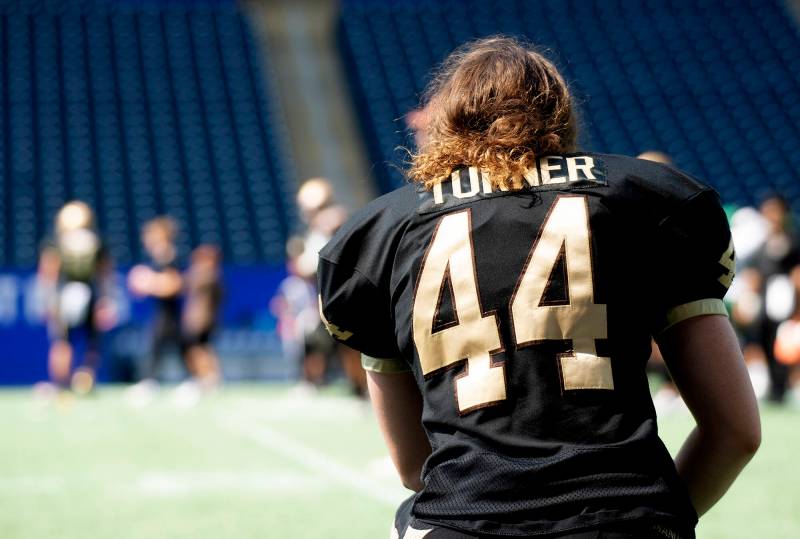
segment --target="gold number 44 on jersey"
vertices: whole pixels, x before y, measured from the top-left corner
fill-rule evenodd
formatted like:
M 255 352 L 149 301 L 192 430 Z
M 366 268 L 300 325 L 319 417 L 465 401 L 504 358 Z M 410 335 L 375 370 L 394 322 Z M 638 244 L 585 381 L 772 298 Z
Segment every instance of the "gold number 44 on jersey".
M 607 338 L 606 305 L 594 303 L 587 201 L 584 196 L 562 196 L 557 199 L 543 226 L 540 238 L 534 245 L 510 303 L 512 324 L 518 348 L 547 340 L 572 340 L 572 352 L 559 357 L 562 388 L 566 390 L 595 389 L 614 389 L 610 359 L 596 355 L 595 340 Z M 423 374 L 427 376 L 466 359 L 465 372 L 456 378 L 455 396 L 461 413 L 497 403 L 506 399 L 505 364 L 493 362 L 491 356 L 503 350 L 496 315 L 483 313 L 478 292 L 474 249 L 471 234 L 470 209 L 444 216 L 439 222 L 421 267 L 413 309 L 413 333 Z M 565 252 L 569 287 L 568 305 L 540 306 L 549 276 L 563 247 Z M 457 324 L 434 332 L 433 327 L 441 291 L 449 275 Z

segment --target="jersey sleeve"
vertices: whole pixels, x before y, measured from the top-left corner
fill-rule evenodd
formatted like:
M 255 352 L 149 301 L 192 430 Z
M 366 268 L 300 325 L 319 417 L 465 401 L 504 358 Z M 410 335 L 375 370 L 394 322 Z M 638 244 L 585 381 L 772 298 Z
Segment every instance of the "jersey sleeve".
M 409 205 L 415 201 L 408 191 L 402 189 L 374 201 L 345 224 L 321 251 L 318 272 L 319 297 L 321 318 L 331 336 L 336 340 L 362 352 L 362 364 L 365 369 L 380 372 L 402 372 L 410 370 L 408 364 L 403 360 L 397 343 L 390 286 L 394 257 L 411 213 Z
M 381 292 L 380 288 L 371 282 L 369 278 L 356 269 L 321 258 L 318 270 L 320 313 L 324 325 L 334 339 L 355 349 L 362 352 L 362 364 L 365 369 L 380 372 L 404 372 L 409 370 L 407 364 L 400 359 L 400 353 L 397 347 L 393 320 L 391 316 L 388 295 Z
M 692 195 L 684 201 L 667 217 L 659 223 L 656 234 L 654 272 L 660 279 L 654 284 L 656 291 L 654 326 L 655 335 L 682 321 L 697 316 L 712 314 L 728 315 L 722 299 L 730 286 L 734 275 L 735 255 L 729 225 L 716 192 L 707 188 Z

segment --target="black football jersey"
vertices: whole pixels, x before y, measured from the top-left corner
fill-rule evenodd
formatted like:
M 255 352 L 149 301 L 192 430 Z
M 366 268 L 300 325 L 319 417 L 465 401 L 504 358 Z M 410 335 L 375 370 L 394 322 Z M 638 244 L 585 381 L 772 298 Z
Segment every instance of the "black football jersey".
M 60 280 L 67 282 L 71 281 L 90 283 L 98 278 L 99 267 L 108 256 L 108 252 L 103 242 L 96 232 L 87 228 L 79 228 L 57 235 L 54 240 L 45 242 L 44 248 L 54 250 L 58 255 L 60 263 Z
M 412 513 L 419 520 L 488 536 L 546 536 L 622 520 L 648 519 L 691 530 L 698 519 L 669 454 L 659 437 L 645 369 L 651 350 L 651 338 L 678 322 L 701 314 L 727 314 L 721 300 L 733 278 L 734 256 L 728 224 L 715 191 L 672 167 L 622 156 L 582 153 L 542 157 L 515 189 L 495 190 L 478 169 L 464 167 L 430 191 L 411 184 L 375 200 L 344 225 L 320 254 L 319 281 L 321 314 L 333 337 L 363 352 L 365 368 L 381 372 L 413 372 L 424 400 L 422 421 L 434 450 L 423 470 L 424 489 L 416 496 Z

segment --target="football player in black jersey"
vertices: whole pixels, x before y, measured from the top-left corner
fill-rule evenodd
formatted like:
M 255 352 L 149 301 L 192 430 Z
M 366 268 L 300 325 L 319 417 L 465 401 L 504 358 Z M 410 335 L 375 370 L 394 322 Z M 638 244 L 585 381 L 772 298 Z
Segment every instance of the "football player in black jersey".
M 417 492 L 397 511 L 395 537 L 693 537 L 696 520 L 721 497 L 761 443 L 758 410 L 739 348 L 721 300 L 733 278 L 734 256 L 728 226 L 715 191 L 672 167 L 632 158 L 575 151 L 576 124 L 568 88 L 553 65 L 530 48 L 508 38 L 491 38 L 466 45 L 447 60 L 427 93 L 428 137 L 411 161 L 410 184 L 372 202 L 342 227 L 320 254 L 319 276 L 321 312 L 333 337 L 361 351 L 377 416 L 391 455 L 405 485 Z M 697 424 L 674 461 L 659 438 L 645 370 L 653 335 Z
M 101 330 L 109 329 L 116 321 L 116 311 L 111 297 L 112 267 L 110 256 L 94 226 L 94 213 L 88 205 L 80 201 L 73 201 L 64 205 L 58 212 L 55 218 L 54 237 L 45 243 L 40 256 L 37 278 L 40 285 L 49 291 L 48 328 L 52 340 L 48 360 L 50 378 L 55 385 L 61 387 L 70 386 L 77 394 L 85 394 L 93 389 L 100 360 L 99 339 Z M 76 335 L 84 335 L 85 344 L 82 364 L 73 371 Z

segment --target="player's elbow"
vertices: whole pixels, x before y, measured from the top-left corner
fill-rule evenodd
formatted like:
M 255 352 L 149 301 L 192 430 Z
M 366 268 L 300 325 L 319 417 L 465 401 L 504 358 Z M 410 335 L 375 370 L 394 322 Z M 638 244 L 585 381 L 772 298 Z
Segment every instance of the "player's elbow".
M 737 455 L 743 460 L 748 461 L 758 450 L 761 443 L 761 428 L 759 416 L 751 418 L 740 418 L 739 420 L 730 422 L 726 425 L 722 423 L 718 423 L 711 428 L 705 429 L 708 434 L 717 440 L 717 443 L 725 447 L 727 452 L 731 455 Z
M 406 488 L 415 492 L 421 491 L 424 486 L 421 479 L 421 469 L 418 467 L 407 467 L 404 469 L 398 469 L 402 485 Z
M 744 454 L 751 458 L 758 450 L 761 444 L 762 439 L 760 421 L 756 421 L 753 425 L 751 425 L 738 434 L 738 445 L 743 454 Z
M 761 433 L 759 425 L 741 427 L 730 433 L 725 438 L 725 444 L 731 454 L 738 455 L 742 461 L 749 461 L 759 449 L 761 442 Z
M 416 492 L 420 492 L 424 486 L 420 478 L 417 476 L 408 475 L 410 476 L 401 476 L 401 481 L 404 487 L 409 490 Z
M 758 413 L 756 404 L 756 411 L 751 414 L 745 414 L 729 428 L 729 432 L 733 443 L 740 453 L 749 460 L 757 451 L 760 446 L 762 437 L 760 417 Z

